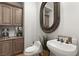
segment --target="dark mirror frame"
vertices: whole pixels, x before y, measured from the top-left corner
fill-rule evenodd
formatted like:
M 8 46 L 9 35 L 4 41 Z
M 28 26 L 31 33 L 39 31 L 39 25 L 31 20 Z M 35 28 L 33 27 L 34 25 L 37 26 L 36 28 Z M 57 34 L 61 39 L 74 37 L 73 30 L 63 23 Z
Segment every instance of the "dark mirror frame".
M 42 29 L 45 33 L 49 33 L 53 32 L 58 28 L 60 21 L 60 2 L 51 2 L 54 3 L 54 22 L 51 27 L 47 28 L 43 26 L 43 10 L 47 2 L 42 2 L 40 10 L 40 25 Z

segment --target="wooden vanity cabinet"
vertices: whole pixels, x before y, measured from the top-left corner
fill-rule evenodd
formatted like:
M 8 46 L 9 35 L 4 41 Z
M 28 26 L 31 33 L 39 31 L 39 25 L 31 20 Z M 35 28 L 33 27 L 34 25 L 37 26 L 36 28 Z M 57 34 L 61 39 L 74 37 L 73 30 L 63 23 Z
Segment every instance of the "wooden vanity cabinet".
M 16 55 L 23 52 L 24 50 L 24 39 L 22 38 L 18 38 L 16 39 L 12 39 L 0 41 L 0 56 L 7 56 Z

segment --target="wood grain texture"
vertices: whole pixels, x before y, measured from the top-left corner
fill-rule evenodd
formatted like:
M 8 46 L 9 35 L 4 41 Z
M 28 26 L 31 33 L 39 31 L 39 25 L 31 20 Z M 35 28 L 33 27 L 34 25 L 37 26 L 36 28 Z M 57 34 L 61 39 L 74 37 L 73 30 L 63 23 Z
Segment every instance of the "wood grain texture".
M 3 18 L 2 23 L 5 24 L 12 24 L 12 8 L 10 6 L 6 5 L 2 5 L 2 11 L 3 15 L 2 13 Z
M 14 40 L 13 41 L 13 54 L 15 55 L 19 53 L 23 52 L 24 48 L 24 40 L 22 39 L 16 39 Z
M 2 55 L 4 56 L 8 56 L 12 55 L 12 40 L 7 40 L 9 41 L 4 41 L 2 44 Z
M 13 24 L 16 25 L 21 25 L 22 23 L 22 9 L 18 8 L 13 8 Z
M 11 25 L 11 26 L 13 25 L 18 26 L 16 25 L 21 26 L 22 25 L 23 19 L 23 9 L 21 8 L 16 7 L 9 5 L 4 4 L 0 4 L 0 25 L 7 25 L 5 26 Z
M 0 5 L 0 26 L 2 23 L 2 5 Z
M 0 56 L 2 56 L 2 42 L 0 42 Z
M 0 56 L 7 56 L 16 55 L 23 52 L 24 50 L 24 39 L 23 38 L 19 38 L 17 39 L 12 39 L 8 40 L 0 41 Z

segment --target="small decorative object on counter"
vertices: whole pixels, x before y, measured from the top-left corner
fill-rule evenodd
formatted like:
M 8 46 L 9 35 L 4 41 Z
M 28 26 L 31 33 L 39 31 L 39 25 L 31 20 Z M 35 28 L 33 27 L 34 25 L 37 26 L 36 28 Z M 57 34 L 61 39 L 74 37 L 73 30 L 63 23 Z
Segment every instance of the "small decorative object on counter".
M 1 33 L 2 37 L 9 37 L 9 29 L 7 28 L 2 28 L 2 29 Z
M 16 36 L 23 36 L 23 34 L 22 27 L 16 27 Z

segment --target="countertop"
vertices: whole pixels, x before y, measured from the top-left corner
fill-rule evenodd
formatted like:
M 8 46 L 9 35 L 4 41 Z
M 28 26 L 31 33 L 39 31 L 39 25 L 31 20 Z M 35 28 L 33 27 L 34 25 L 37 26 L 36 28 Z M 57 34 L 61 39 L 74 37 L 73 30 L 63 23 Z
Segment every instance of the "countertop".
M 4 37 L 0 38 L 0 41 L 8 40 L 15 39 L 23 38 L 24 37 L 19 37 L 15 36 L 13 37 Z

